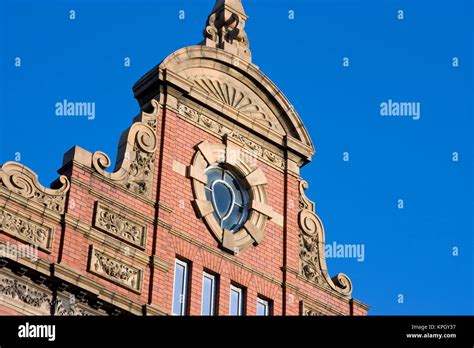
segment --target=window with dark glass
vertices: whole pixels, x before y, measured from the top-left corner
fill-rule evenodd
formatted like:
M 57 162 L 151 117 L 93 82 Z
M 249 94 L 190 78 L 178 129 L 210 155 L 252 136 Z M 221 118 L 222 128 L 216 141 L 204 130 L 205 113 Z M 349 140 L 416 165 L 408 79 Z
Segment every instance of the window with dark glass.
M 186 262 L 176 259 L 175 262 L 174 283 L 173 290 L 173 295 L 172 314 L 175 315 L 182 316 L 186 315 L 187 294 L 188 278 L 188 265 Z
M 232 232 L 237 232 L 246 221 L 248 216 L 249 193 L 243 186 L 238 176 L 226 168 L 219 166 L 211 166 L 206 171 L 208 182 L 205 188 L 206 194 L 206 198 L 212 203 L 214 210 L 213 214 L 222 229 L 226 229 Z

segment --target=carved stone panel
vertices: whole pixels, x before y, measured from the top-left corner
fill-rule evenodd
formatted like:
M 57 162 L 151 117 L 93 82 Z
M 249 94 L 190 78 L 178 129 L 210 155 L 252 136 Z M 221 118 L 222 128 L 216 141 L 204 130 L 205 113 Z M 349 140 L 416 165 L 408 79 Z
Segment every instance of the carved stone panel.
M 58 296 L 56 300 L 55 308 L 54 313 L 57 316 L 93 316 L 102 315 L 104 314 L 89 307 L 86 303 L 83 303 L 78 300 L 71 294 L 69 298 L 62 296 Z
M 146 242 L 146 233 L 147 231 L 146 226 L 135 222 L 101 203 L 97 201 L 94 222 L 94 227 L 106 232 L 133 245 L 141 248 L 145 248 Z
M 141 292 L 143 279 L 144 270 L 130 265 L 123 261 L 110 255 L 103 251 L 92 247 L 89 265 L 89 271 L 105 279 L 123 287 L 139 293 Z
M 17 214 L 2 209 L 0 212 L 0 231 L 25 242 L 36 246 L 46 251 L 50 251 L 52 246 L 53 237 L 54 231 L 53 227 L 50 227 L 38 222 L 33 221 Z
M 7 273 L 3 270 L 0 274 L 0 305 L 13 309 L 26 315 L 51 315 L 52 292 L 46 288 L 41 288 L 38 286 L 31 284 L 27 281 L 12 274 Z
M 301 303 L 301 315 L 304 316 L 324 316 L 328 315 L 319 310 L 317 310 L 308 306 L 304 303 Z
M 242 134 L 237 130 L 233 130 L 184 104 L 180 103 L 178 105 L 178 115 L 185 119 L 185 120 L 198 126 L 208 132 L 222 138 L 226 136 L 227 140 L 235 143 L 252 156 L 282 171 L 286 169 L 285 159 L 281 156 L 259 144 L 256 143 L 248 137 Z

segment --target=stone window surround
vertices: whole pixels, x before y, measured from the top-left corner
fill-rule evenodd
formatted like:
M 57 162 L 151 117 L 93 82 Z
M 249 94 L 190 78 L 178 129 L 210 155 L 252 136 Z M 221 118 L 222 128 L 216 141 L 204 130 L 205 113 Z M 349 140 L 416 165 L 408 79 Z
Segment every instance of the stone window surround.
M 202 219 L 218 241 L 223 249 L 236 255 L 250 246 L 259 244 L 263 241 L 265 228 L 267 221 L 275 216 L 273 209 L 269 206 L 265 187 L 267 180 L 262 170 L 242 156 L 235 155 L 243 150 L 231 144 L 226 145 L 220 144 L 210 144 L 207 140 L 196 146 L 197 150 L 192 161 L 192 165 L 188 167 L 188 175 L 191 179 L 194 197 L 193 204 L 198 218 Z M 250 199 L 249 210 L 249 217 L 240 230 L 234 233 L 221 229 L 213 214 L 214 209 L 211 202 L 206 199 L 205 188 L 207 177 L 204 172 L 208 167 L 217 164 L 222 164 L 236 172 L 241 176 L 243 185 L 249 190 Z

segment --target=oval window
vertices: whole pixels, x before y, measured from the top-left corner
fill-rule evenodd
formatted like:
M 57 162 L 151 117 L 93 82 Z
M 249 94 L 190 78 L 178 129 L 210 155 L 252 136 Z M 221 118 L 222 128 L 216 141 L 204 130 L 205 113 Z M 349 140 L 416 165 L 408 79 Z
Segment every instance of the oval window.
M 226 229 L 232 232 L 238 232 L 247 219 L 248 215 L 249 194 L 243 186 L 237 175 L 225 168 L 218 166 L 212 166 L 207 169 L 206 173 L 208 181 L 205 190 L 207 200 L 212 203 L 214 210 L 213 214 L 221 228 Z

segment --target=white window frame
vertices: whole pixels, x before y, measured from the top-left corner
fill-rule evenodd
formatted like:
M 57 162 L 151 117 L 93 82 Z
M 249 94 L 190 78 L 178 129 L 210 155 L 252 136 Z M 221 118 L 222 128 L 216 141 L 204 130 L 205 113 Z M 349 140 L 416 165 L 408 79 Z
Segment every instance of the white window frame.
M 173 316 L 182 316 L 186 315 L 187 294 L 188 290 L 188 263 L 183 261 L 179 259 L 175 259 L 175 265 L 173 281 L 173 290 L 172 297 L 173 295 L 172 307 L 171 311 Z M 180 313 L 174 313 L 175 302 L 176 300 L 175 296 L 176 282 L 176 269 L 178 264 L 184 268 L 183 283 L 183 293 L 180 294 L 180 299 L 182 296 L 182 299 L 180 309 L 181 309 Z
M 257 297 L 257 308 L 259 303 L 260 304 L 263 305 L 265 309 L 265 314 L 264 312 L 263 316 L 270 316 L 270 305 L 271 307 L 270 301 L 260 297 Z
M 230 288 L 229 307 L 229 315 L 233 315 L 234 316 L 235 315 L 231 313 L 232 307 L 231 305 L 232 301 L 232 291 L 234 291 L 238 293 L 239 295 L 238 310 L 238 314 L 237 312 L 236 316 L 242 316 L 243 310 L 243 298 L 244 290 L 241 288 L 233 285 L 232 284 Z
M 212 274 L 203 271 L 202 297 L 201 295 L 201 315 L 205 315 L 203 314 L 204 292 L 204 279 L 206 278 L 210 280 L 211 280 L 211 302 L 210 300 L 211 305 L 210 316 L 214 316 L 215 314 L 215 306 L 216 286 L 216 276 Z

